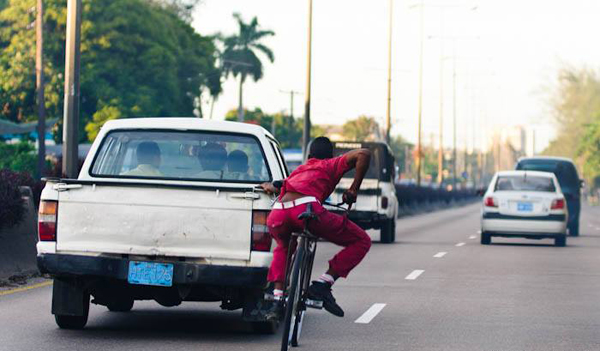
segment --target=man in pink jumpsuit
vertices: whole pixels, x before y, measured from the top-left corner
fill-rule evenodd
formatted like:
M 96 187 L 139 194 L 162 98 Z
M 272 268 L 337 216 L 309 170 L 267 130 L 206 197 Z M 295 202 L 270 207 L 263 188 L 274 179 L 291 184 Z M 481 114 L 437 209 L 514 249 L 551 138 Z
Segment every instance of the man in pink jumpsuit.
M 268 281 L 274 284 L 273 294 L 276 299 L 282 299 L 287 254 L 292 232 L 300 232 L 303 228 L 303 221 L 298 219 L 299 215 L 304 212 L 308 203 L 312 203 L 313 210 L 318 216 L 318 220 L 309 223 L 309 229 L 312 234 L 343 247 L 345 247 L 329 261 L 329 269 L 310 285 L 308 292 L 310 298 L 322 301 L 325 309 L 336 316 L 343 317 L 344 313 L 331 293 L 331 287 L 339 277 L 346 277 L 353 268 L 359 264 L 371 247 L 371 240 L 364 230 L 344 216 L 329 212 L 321 205 L 332 193 L 344 174 L 352 169 L 356 169 L 354 180 L 349 189 L 343 193 L 344 203 L 351 204 L 355 202 L 359 188 L 370 164 L 371 152 L 367 149 L 359 149 L 351 151 L 339 157 L 333 158 L 333 145 L 327 137 L 318 137 L 310 145 L 308 160 L 294 171 L 284 182 L 279 196 L 267 220 L 269 231 L 277 244 L 273 254 L 273 260 L 268 275 Z M 261 185 L 268 193 L 274 193 L 278 190 L 270 183 L 265 183 Z

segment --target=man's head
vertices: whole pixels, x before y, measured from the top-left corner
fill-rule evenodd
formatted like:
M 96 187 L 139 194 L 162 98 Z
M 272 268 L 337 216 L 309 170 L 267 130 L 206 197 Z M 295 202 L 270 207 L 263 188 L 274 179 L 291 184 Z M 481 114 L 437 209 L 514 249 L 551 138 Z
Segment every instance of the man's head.
M 239 150 L 235 150 L 228 155 L 227 162 L 228 172 L 235 172 L 246 173 L 248 170 L 248 157 L 245 152 Z
M 198 155 L 199 160 L 203 170 L 216 171 L 221 171 L 223 168 L 227 160 L 227 153 L 226 149 L 222 146 L 216 143 L 208 143 L 200 148 Z
M 145 141 L 147 142 L 142 142 L 137 146 L 136 151 L 136 155 L 138 164 L 146 164 L 154 166 L 156 168 L 160 167 L 161 161 L 161 154 L 159 146 L 155 142 L 149 141 Z
M 328 159 L 333 157 L 333 145 L 329 138 L 321 136 L 316 138 L 310 143 L 309 152 L 308 158 L 324 159 Z

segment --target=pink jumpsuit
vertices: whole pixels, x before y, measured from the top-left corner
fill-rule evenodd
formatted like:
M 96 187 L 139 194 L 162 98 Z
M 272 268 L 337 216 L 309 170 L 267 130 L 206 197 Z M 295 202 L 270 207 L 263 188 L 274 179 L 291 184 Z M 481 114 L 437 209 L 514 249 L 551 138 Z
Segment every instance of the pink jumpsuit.
M 311 222 L 309 226 L 311 233 L 344 248 L 329 261 L 330 268 L 339 276 L 346 277 L 353 268 L 358 265 L 370 249 L 371 240 L 364 230 L 344 216 L 339 215 L 329 212 L 317 202 L 312 203 L 313 211 L 318 214 L 319 220 Z M 345 155 L 334 158 L 322 160 L 312 158 L 295 170 L 284 182 L 280 199 L 287 192 L 296 192 L 308 196 L 314 196 L 322 203 L 329 197 L 344 174 L 352 168 L 348 165 Z M 269 232 L 278 245 L 274 250 L 273 259 L 268 276 L 268 282 L 283 282 L 285 274 L 287 253 L 292 232 L 300 232 L 303 228 L 303 222 L 297 218 L 306 208 L 306 203 L 285 209 L 273 209 L 269 215 L 267 221 Z

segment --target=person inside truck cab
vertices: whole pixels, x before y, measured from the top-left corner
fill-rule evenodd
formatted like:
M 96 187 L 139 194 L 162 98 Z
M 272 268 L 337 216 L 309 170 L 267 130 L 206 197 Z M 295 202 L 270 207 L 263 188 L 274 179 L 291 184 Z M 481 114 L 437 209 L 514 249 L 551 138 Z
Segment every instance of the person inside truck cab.
M 210 142 L 200 148 L 198 153 L 198 157 L 202 171 L 196 175 L 196 177 L 206 179 L 216 179 L 220 180 L 223 179 L 224 173 L 224 168 L 227 161 L 227 151 L 221 144 Z
M 121 173 L 121 175 L 128 176 L 160 177 L 164 175 L 159 170 L 161 163 L 161 152 L 158 144 L 152 141 L 146 141 L 141 143 L 137 146 L 136 151 L 137 167 L 128 171 Z
M 225 175 L 225 179 L 236 180 L 254 180 L 252 176 L 250 176 L 248 172 L 249 168 L 248 162 L 248 158 L 247 154 L 243 151 L 239 150 L 235 150 L 228 154 L 227 161 L 227 171 Z
M 333 157 L 333 145 L 327 137 L 317 137 L 310 145 L 308 159 L 304 164 L 295 169 L 283 183 L 278 199 L 268 217 L 267 223 L 270 234 L 277 242 L 267 280 L 273 284 L 274 300 L 282 300 L 288 248 L 293 232 L 303 231 L 303 221 L 297 217 L 305 211 L 308 203 L 312 203 L 313 210 L 318 216 L 318 220 L 309 223 L 309 229 L 312 234 L 343 247 L 343 249 L 330 260 L 328 270 L 312 283 L 308 290 L 308 294 L 311 299 L 322 301 L 325 309 L 336 316 L 343 317 L 344 313 L 331 293 L 332 286 L 339 277 L 347 277 L 351 270 L 361 262 L 371 247 L 371 240 L 365 231 L 345 216 L 331 213 L 321 205 L 329 197 L 345 173 L 356 168 L 353 184 L 343 194 L 344 203 L 351 204 L 356 202 L 357 194 L 364 177 L 370 165 L 371 151 L 367 149 L 358 149 L 350 151 L 339 157 Z M 268 193 L 277 193 L 278 189 L 271 183 L 264 183 L 260 186 Z

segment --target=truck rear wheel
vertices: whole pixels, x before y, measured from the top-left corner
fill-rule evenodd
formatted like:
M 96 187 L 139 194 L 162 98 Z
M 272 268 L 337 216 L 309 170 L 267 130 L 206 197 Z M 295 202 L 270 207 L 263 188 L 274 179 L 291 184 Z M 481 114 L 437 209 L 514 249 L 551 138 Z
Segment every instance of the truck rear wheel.
M 115 300 L 108 303 L 106 307 L 112 312 L 128 312 L 132 309 L 134 304 L 134 300 L 132 299 L 118 299 L 120 300 Z
M 382 243 L 391 243 L 395 242 L 395 219 L 389 219 L 384 221 L 381 227 L 380 234 Z
M 80 329 L 84 328 L 88 320 L 90 301 L 90 296 L 89 292 L 85 291 L 80 283 L 76 279 L 62 278 L 55 278 L 53 286 L 52 307 L 52 312 L 55 316 L 55 320 L 58 326 L 63 329 Z

